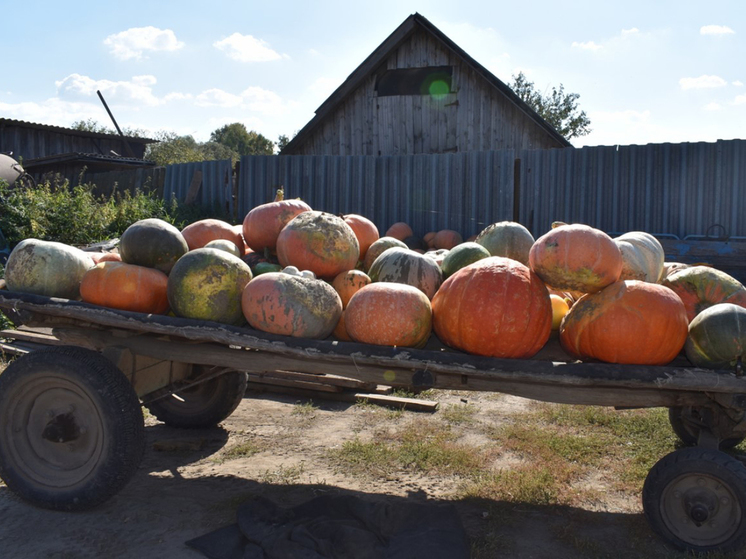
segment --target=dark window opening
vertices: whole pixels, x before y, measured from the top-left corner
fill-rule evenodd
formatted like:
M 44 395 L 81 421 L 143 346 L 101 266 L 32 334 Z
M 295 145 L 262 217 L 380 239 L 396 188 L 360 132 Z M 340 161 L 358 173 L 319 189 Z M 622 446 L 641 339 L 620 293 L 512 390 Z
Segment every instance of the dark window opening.
M 451 92 L 453 66 L 434 66 L 432 67 L 396 69 L 392 70 L 387 70 L 378 76 L 375 87 L 378 96 L 415 95 L 428 95 L 436 97 L 443 97 Z

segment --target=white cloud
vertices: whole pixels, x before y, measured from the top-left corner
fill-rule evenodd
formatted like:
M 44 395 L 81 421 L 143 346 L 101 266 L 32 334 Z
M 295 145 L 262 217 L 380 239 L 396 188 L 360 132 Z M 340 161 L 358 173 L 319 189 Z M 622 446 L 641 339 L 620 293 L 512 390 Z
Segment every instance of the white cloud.
M 277 60 L 284 58 L 271 48 L 267 42 L 249 35 L 243 35 L 237 32 L 224 39 L 213 43 L 214 47 L 226 53 L 229 58 L 241 62 L 261 62 Z
M 624 36 L 627 36 L 632 35 L 639 34 L 639 29 L 635 27 L 628 29 L 622 29 L 621 33 L 623 37 Z
M 734 30 L 727 26 L 719 25 L 708 25 L 700 27 L 700 35 L 722 35 L 735 34 Z
M 717 111 L 722 109 L 722 107 L 719 103 L 713 102 L 707 104 L 704 108 L 704 110 L 709 111 Z
M 734 100 L 733 104 L 736 105 L 741 105 L 746 104 L 746 95 L 738 95 Z
M 242 102 L 242 97 L 229 93 L 217 88 L 213 88 L 203 92 L 196 96 L 195 103 L 197 106 L 204 107 L 224 107 L 228 108 L 241 106 Z
M 598 44 L 593 41 L 588 41 L 586 42 L 573 42 L 571 46 L 574 48 L 579 48 L 583 50 L 597 51 L 603 48 L 603 46 Z
M 108 46 L 112 54 L 121 60 L 136 59 L 141 59 L 146 51 L 175 51 L 180 49 L 184 46 L 183 42 L 178 41 L 173 31 L 168 29 L 164 30 L 150 26 L 138 28 L 132 28 L 122 32 L 108 36 L 104 41 L 104 45 Z
M 713 75 L 703 75 L 696 78 L 682 78 L 678 81 L 683 90 L 692 89 L 699 89 L 723 87 L 728 83 L 721 77 Z
M 96 80 L 92 78 L 75 73 L 55 82 L 59 98 L 63 100 L 72 100 L 87 101 L 96 96 L 96 91 L 100 90 L 107 103 L 130 103 L 137 105 L 155 106 L 163 103 L 153 93 L 152 88 L 156 83 L 156 77 L 149 75 L 135 76 L 129 81 Z
M 732 84 L 733 86 L 740 87 L 744 85 L 740 80 L 735 80 L 737 81 L 733 81 Z
M 261 113 L 267 115 L 273 115 L 282 113 L 285 109 L 285 104 L 280 96 L 274 92 L 264 89 L 260 87 L 252 86 L 241 92 L 244 106 L 249 110 Z

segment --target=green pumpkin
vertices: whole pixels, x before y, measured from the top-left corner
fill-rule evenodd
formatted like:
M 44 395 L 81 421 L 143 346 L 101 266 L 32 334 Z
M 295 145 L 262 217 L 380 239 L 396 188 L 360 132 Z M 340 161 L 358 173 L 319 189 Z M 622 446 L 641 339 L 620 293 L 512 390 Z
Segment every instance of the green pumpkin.
M 735 365 L 738 359 L 746 353 L 746 308 L 730 303 L 719 303 L 703 310 L 691 321 L 685 346 L 685 351 L 688 358 L 695 366 L 713 369 L 730 369 Z

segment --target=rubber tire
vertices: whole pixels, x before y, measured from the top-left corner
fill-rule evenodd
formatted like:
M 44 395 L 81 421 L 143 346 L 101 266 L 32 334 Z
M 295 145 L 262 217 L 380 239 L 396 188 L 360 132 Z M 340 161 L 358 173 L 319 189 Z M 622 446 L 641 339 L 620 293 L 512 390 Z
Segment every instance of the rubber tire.
M 140 465 L 145 450 L 145 436 L 142 409 L 136 394 L 126 378 L 115 365 L 98 353 L 87 349 L 63 346 L 35 351 L 14 360 L 0 376 L 0 475 L 10 489 L 23 500 L 38 507 L 55 510 L 76 511 L 90 509 L 111 498 L 125 486 Z M 75 434 L 63 435 L 65 427 Z
M 670 453 L 657 462 L 650 471 L 643 486 L 642 499 L 644 513 L 652 530 L 677 549 L 693 553 L 716 551 L 724 553 L 738 551 L 746 544 L 746 468 L 740 461 L 720 451 L 697 448 L 685 448 Z M 706 502 L 713 526 L 696 526 L 694 506 L 687 512 L 685 505 Z M 707 530 L 723 530 L 722 534 L 708 535 Z
M 173 388 L 179 398 L 172 395 L 156 400 L 145 405 L 151 414 L 168 426 L 180 428 L 210 428 L 215 426 L 231 415 L 243 399 L 248 381 L 248 376 L 246 372 L 238 371 L 230 371 L 193 387 L 184 389 Z M 167 386 L 163 391 L 172 391 Z M 153 396 L 159 395 L 157 391 Z
M 698 442 L 698 431 L 693 431 L 694 427 L 686 423 L 682 418 L 684 411 L 684 407 L 670 407 L 668 415 L 669 421 L 674 432 L 685 446 L 697 446 Z M 745 437 L 734 437 L 721 440 L 718 447 L 723 450 L 728 450 L 733 448 L 743 441 Z

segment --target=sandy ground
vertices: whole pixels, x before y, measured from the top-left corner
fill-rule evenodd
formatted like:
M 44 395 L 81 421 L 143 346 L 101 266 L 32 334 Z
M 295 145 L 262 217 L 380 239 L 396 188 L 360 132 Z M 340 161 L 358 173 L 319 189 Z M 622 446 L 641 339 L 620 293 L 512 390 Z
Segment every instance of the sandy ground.
M 298 398 L 280 395 L 248 393 L 235 413 L 216 429 L 186 431 L 173 429 L 146 417 L 148 446 L 142 465 L 130 483 L 117 495 L 94 510 L 81 513 L 62 513 L 36 509 L 22 502 L 0 484 L 0 558 L 121 558 L 198 559 L 205 556 L 184 545 L 187 540 L 234 522 L 237 505 L 260 494 L 284 506 L 296 505 L 321 494 L 345 494 L 393 503 L 454 501 L 473 545 L 482 547 L 478 557 L 531 558 L 618 557 L 671 556 L 648 528 L 637 497 L 606 494 L 598 501 L 581 507 L 549 506 L 454 498 L 454 489 L 460 480 L 418 475 L 396 475 L 380 482 L 346 475 L 333 467 L 327 457 L 328 450 L 356 437 L 364 439 L 380 428 L 388 415 L 368 406 L 320 402 L 312 413 L 298 413 Z M 526 406 L 527 401 L 509 396 L 480 393 L 467 396 L 490 421 L 500 421 Z M 259 446 L 260 451 L 248 457 L 224 459 L 223 454 L 247 441 Z M 441 406 L 463 400 L 463 394 L 437 393 Z M 629 542 L 633 533 L 635 543 L 645 549 L 634 549 Z M 599 484 L 598 479 L 588 479 L 588 484 Z M 405 421 L 410 411 L 396 421 Z

